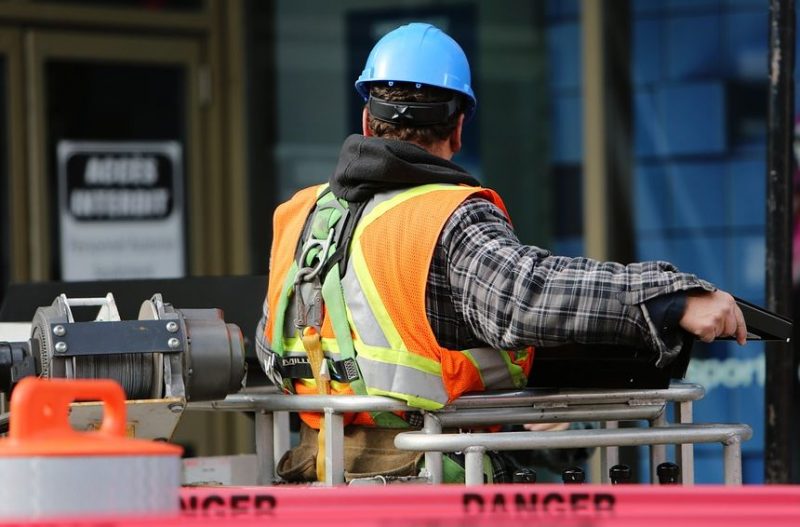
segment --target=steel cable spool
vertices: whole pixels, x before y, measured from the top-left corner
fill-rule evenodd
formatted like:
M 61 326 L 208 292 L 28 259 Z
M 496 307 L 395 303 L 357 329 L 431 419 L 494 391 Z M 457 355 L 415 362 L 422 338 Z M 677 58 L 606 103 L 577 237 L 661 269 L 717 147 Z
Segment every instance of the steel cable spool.
M 115 380 L 120 383 L 124 390 L 128 399 L 140 399 L 149 398 L 153 388 L 153 362 L 152 355 L 136 354 L 124 354 L 119 356 L 73 357 L 72 362 L 73 375 L 68 375 L 67 378 L 99 379 L 106 378 Z
M 174 398 L 196 401 L 224 399 L 228 394 L 239 391 L 244 384 L 245 374 L 244 340 L 238 325 L 226 323 L 220 309 L 177 309 L 165 302 L 159 293 L 143 302 L 136 320 L 120 320 L 113 294 L 98 298 L 69 298 L 62 294 L 51 305 L 38 308 L 32 321 L 31 339 L 18 349 L 15 356 L 29 351 L 26 374 L 50 378 L 79 379 L 111 379 L 119 383 L 130 400 Z M 75 321 L 72 308 L 77 306 L 97 308 L 96 318 L 90 321 Z
M 122 387 L 128 399 L 143 399 L 160 396 L 160 387 L 155 382 L 157 378 L 155 364 L 157 360 L 154 354 L 129 354 L 70 357 L 57 357 L 55 353 L 51 328 L 56 323 L 66 324 L 74 321 L 68 301 L 62 294 L 51 306 L 37 308 L 32 324 L 32 341 L 38 345 L 38 353 L 34 353 L 40 365 L 41 376 L 76 379 L 111 379 L 117 381 Z M 98 323 L 118 321 L 119 317 L 115 307 L 104 307 L 113 304 L 113 297 L 106 296 L 104 304 L 100 311 L 102 318 Z

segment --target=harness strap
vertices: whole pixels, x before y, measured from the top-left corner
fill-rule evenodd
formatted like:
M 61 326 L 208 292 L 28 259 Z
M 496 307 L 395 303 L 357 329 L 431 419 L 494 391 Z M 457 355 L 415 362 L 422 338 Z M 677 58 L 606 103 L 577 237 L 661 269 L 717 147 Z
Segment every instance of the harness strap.
M 283 378 L 302 379 L 308 379 L 313 378 L 312 367 L 307 359 L 299 359 L 295 358 L 287 359 L 285 358 L 275 363 L 274 368 L 277 369 Z M 331 380 L 343 383 L 352 383 L 360 378 L 357 365 L 355 360 L 351 359 L 335 361 L 330 359 L 326 359 L 327 363 L 328 373 Z
M 318 197 L 316 207 L 306 220 L 295 254 L 295 259 L 287 275 L 273 326 L 273 351 L 280 357 L 272 366 L 282 375 L 284 386 L 293 392 L 292 378 L 314 378 L 319 391 L 332 380 L 348 383 L 355 395 L 367 395 L 368 391 L 356 359 L 356 353 L 341 281 L 346 264 L 351 239 L 366 204 L 345 202 L 336 198 L 327 187 Z M 309 362 L 289 361 L 282 359 L 285 353 L 283 338 L 285 316 L 289 299 L 294 294 L 297 319 L 293 323 L 299 330 Z M 325 311 L 329 318 L 341 359 L 334 361 L 323 357 L 319 332 Z M 387 428 L 405 428 L 409 426 L 405 420 L 392 412 L 369 412 L 376 425 Z
M 340 277 L 339 264 L 336 263 L 325 278 L 322 288 L 322 294 L 336 339 L 342 359 L 355 361 L 356 354 L 350 327 L 348 320 L 343 290 Z M 403 428 L 408 427 L 408 423 L 394 413 L 388 412 L 369 412 L 377 425 L 388 428 Z M 368 395 L 366 385 L 359 370 L 358 378 L 350 382 L 350 387 L 356 395 Z

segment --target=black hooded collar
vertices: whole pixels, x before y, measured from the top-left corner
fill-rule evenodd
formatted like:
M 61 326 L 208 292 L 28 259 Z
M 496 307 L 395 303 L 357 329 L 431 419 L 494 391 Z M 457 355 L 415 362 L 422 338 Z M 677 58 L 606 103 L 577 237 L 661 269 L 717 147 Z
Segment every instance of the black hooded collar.
M 435 155 L 412 143 L 398 140 L 385 139 L 354 134 L 346 139 L 341 149 L 336 169 L 330 179 L 330 187 L 335 196 L 350 202 L 365 202 L 377 193 L 433 183 L 465 184 L 472 186 L 480 186 L 479 182 L 458 165 Z

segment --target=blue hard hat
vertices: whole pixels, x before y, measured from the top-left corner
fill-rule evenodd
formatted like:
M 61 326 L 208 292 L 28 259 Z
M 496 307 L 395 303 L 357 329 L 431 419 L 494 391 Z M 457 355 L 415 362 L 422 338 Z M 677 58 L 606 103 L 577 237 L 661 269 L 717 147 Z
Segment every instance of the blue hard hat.
M 466 56 L 459 44 L 436 26 L 424 23 L 412 23 L 400 27 L 383 36 L 373 48 L 368 57 L 363 71 L 355 83 L 355 88 L 366 101 L 369 96 L 369 83 L 397 81 L 422 84 L 451 90 L 465 95 L 469 101 L 466 113 L 468 119 L 474 112 L 477 101 L 471 86 L 470 67 Z

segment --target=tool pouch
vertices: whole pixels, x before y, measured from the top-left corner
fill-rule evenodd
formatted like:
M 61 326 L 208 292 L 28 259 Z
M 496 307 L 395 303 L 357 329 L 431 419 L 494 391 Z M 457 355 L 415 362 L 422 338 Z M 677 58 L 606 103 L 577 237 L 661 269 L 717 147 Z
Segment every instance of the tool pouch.
M 349 482 L 353 479 L 379 476 L 394 477 L 416 476 L 419 471 L 419 464 L 424 453 L 401 450 L 394 447 L 394 439 L 397 434 L 409 429 L 389 429 L 351 425 L 345 428 L 344 441 L 344 453 L 345 481 Z M 300 444 L 286 453 L 278 463 L 277 472 L 282 479 L 288 482 L 313 482 L 317 480 L 316 465 L 318 431 L 301 422 L 300 435 Z

